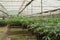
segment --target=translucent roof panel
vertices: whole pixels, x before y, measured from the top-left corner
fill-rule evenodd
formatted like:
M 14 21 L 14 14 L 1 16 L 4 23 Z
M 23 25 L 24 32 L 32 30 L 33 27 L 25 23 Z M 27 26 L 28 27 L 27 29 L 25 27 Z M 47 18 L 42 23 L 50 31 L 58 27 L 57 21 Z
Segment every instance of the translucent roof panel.
M 22 9 L 20 8 L 22 5 L 23 4 L 22 10 L 28 2 L 32 0 L 25 0 L 25 3 L 23 5 L 24 0 L 0 0 L 0 3 L 2 3 L 6 9 L 10 11 L 11 10 L 15 10 L 20 11 Z M 21 13 L 25 13 L 27 16 L 27 12 L 29 14 L 37 13 L 41 12 L 41 0 L 35 0 Z M 43 11 L 46 11 L 56 9 L 60 8 L 60 1 L 58 0 L 42 0 L 43 4 Z

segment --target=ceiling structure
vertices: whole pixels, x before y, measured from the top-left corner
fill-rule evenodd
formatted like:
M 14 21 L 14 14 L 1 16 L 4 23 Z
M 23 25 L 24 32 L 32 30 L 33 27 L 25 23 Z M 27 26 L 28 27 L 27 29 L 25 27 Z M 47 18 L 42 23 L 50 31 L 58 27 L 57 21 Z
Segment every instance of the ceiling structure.
M 19 12 L 21 9 L 23 9 L 25 5 L 26 5 L 28 2 L 32 0 L 0 0 L 0 2 L 8 11 L 11 11 L 13 10 Z M 35 0 L 27 8 L 25 8 L 25 10 L 22 13 L 26 15 L 33 14 L 33 13 L 38 13 L 41 12 L 41 0 Z M 47 10 L 53 10 L 53 9 L 57 9 L 60 8 L 60 1 L 57 0 L 43 0 L 42 2 L 43 2 L 43 11 L 47 11 Z M 21 7 L 22 6 L 22 8 Z M 25 2 L 24 1 L 25 1 Z M 23 2 L 24 2 L 24 3 Z M 22 5 L 23 4 L 23 5 Z

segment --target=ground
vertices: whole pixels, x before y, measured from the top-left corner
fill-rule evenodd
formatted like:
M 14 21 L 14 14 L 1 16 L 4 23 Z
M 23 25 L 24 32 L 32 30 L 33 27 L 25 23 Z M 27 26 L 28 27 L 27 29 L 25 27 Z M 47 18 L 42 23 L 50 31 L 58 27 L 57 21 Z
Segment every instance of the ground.
M 12 40 L 37 40 L 35 35 L 32 35 L 29 31 L 28 33 L 27 29 L 17 28 L 10 28 L 9 31 L 9 36 L 11 39 Z
M 10 40 L 10 38 L 8 38 L 8 33 L 7 35 L 8 29 L 8 27 L 6 26 L 2 27 L 0 27 L 0 40 Z

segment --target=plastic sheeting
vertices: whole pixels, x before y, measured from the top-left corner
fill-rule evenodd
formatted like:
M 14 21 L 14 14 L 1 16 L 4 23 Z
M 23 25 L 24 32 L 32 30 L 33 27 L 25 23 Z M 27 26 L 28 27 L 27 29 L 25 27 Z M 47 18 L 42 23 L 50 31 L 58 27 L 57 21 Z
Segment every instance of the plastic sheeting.
M 18 11 L 21 6 L 21 4 L 22 4 L 24 0 L 0 0 L 0 3 L 2 3 L 6 9 L 10 11 L 11 10 L 17 10 Z M 22 13 L 25 15 L 33 14 L 36 13 L 40 13 L 41 11 L 41 0 L 34 0 Z M 58 0 L 42 0 L 43 4 L 43 11 L 47 11 L 55 9 L 59 9 L 60 7 L 60 1 Z M 23 6 L 23 7 L 30 1 L 32 0 L 26 0 Z M 22 9 L 23 9 L 23 8 L 22 7 Z

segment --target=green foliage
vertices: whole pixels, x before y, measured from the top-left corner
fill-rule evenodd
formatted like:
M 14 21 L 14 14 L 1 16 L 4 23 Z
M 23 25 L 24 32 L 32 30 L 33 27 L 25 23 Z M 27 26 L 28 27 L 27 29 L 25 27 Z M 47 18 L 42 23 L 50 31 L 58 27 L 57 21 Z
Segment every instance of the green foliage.
M 42 40 L 57 40 L 58 39 L 59 40 L 60 38 L 60 18 L 42 18 L 36 17 L 32 18 L 24 17 L 20 17 L 16 18 L 10 18 L 4 21 L 0 21 L 0 24 L 5 24 L 3 23 L 12 24 L 16 24 L 14 25 L 19 24 L 21 26 L 22 24 L 24 28 L 25 26 L 26 24 L 26 28 L 34 33 L 39 33 L 40 35 L 44 35 L 42 38 Z
M 4 21 L 6 20 L 0 20 L 0 26 L 6 26 L 8 24 Z

